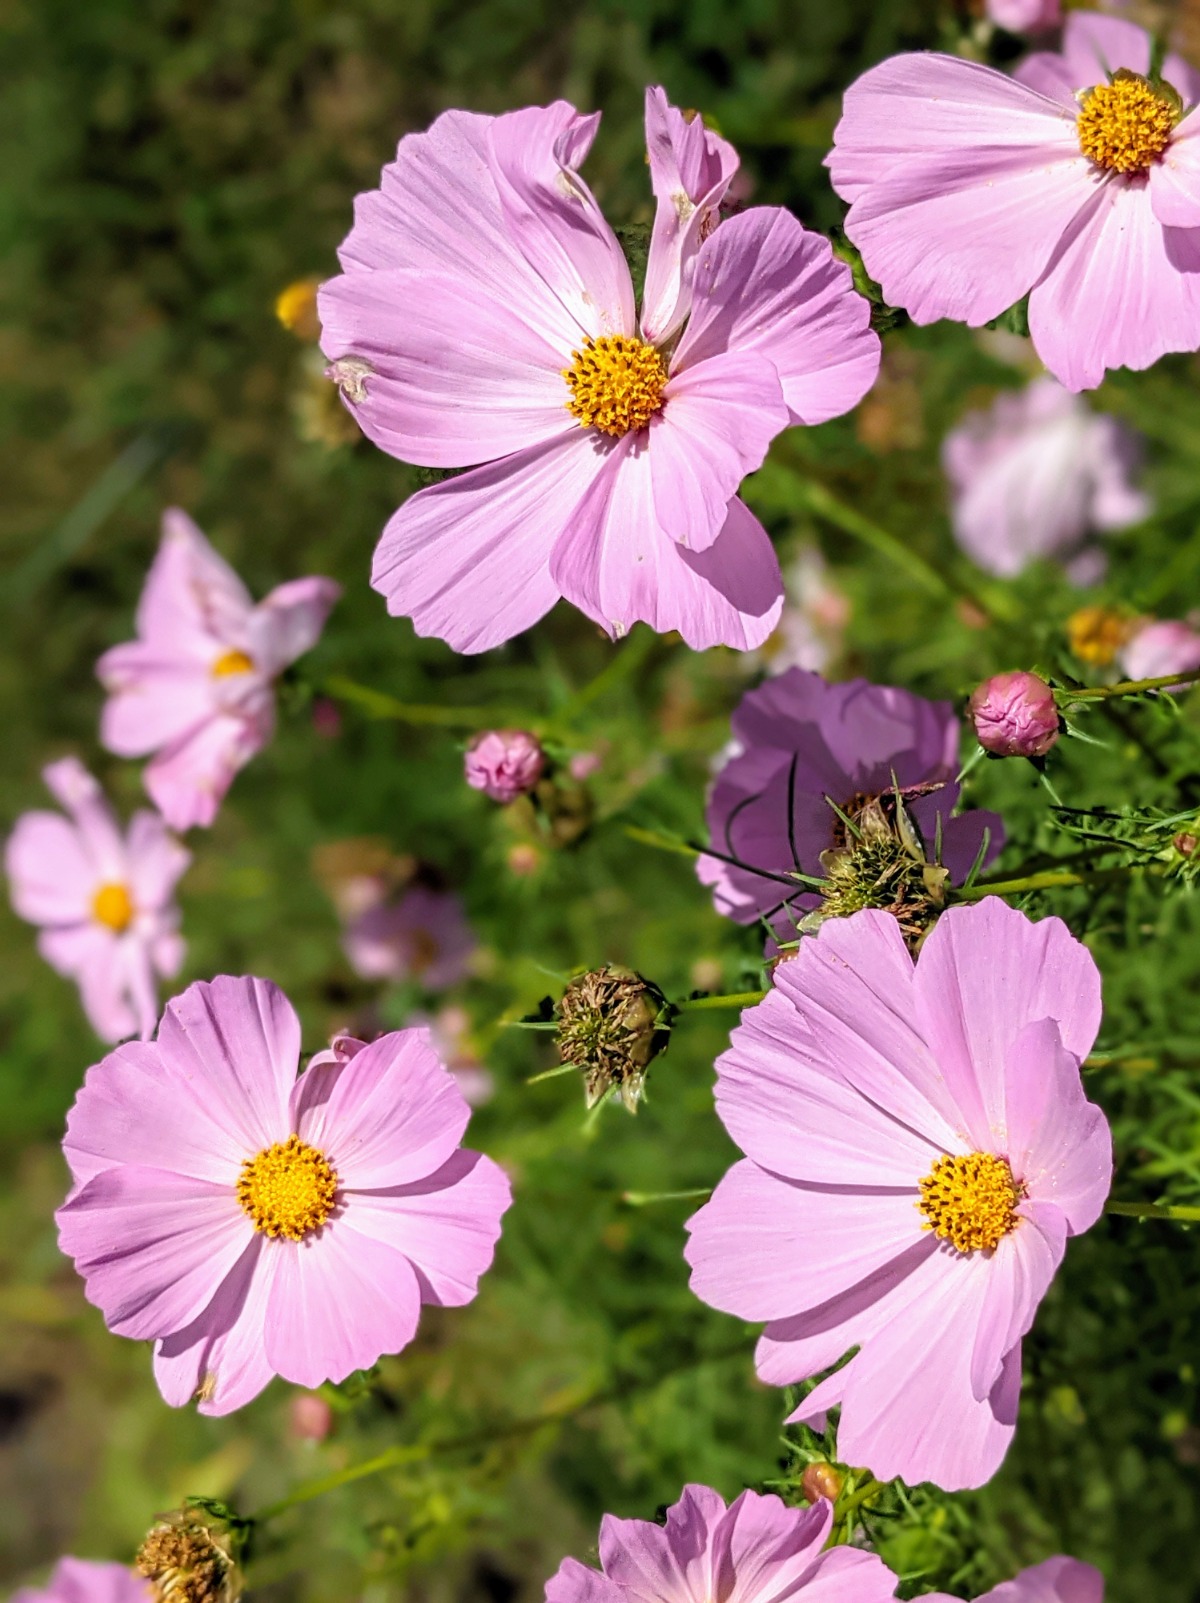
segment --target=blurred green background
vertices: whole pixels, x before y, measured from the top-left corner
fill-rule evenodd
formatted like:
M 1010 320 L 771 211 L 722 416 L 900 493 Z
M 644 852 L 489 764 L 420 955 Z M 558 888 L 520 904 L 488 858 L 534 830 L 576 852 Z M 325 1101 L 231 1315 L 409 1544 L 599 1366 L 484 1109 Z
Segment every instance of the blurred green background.
M 99 752 L 95 657 L 126 637 L 165 504 L 187 508 L 257 593 L 301 573 L 330 573 L 346 587 L 322 643 L 283 686 L 280 737 L 237 781 L 214 829 L 194 834 L 182 896 L 190 978 L 245 971 L 277 979 L 300 1007 L 310 1051 L 345 1023 L 399 1024 L 429 997 L 358 981 L 343 957 L 329 883 L 330 846 L 364 837 L 436 868 L 464 897 L 483 950 L 457 993 L 497 1086 L 471 1137 L 507 1164 L 518 1189 L 494 1270 L 473 1307 L 426 1319 L 415 1347 L 336 1399 L 333 1433 L 321 1444 L 299 1439 L 283 1384 L 225 1421 L 168 1411 L 154 1390 L 146 1348 L 108 1336 L 56 1248 L 51 1216 L 66 1187 L 57 1138 L 84 1069 L 100 1055 L 69 985 L 38 961 L 32 931 L 0 908 L 0 1587 L 40 1574 L 59 1552 L 128 1559 L 154 1513 L 192 1492 L 231 1498 L 250 1513 L 301 1483 L 404 1442 L 470 1440 L 273 1520 L 259 1545 L 254 1591 L 282 1600 L 533 1601 L 565 1552 L 588 1555 L 603 1510 L 650 1517 L 692 1479 L 721 1489 L 795 1483 L 797 1462 L 779 1429 L 786 1399 L 754 1382 L 751 1331 L 694 1301 L 680 1254 L 687 1202 L 630 1207 L 623 1194 L 711 1185 L 733 1153 L 712 1112 L 711 1064 L 734 1017 L 703 1013 L 681 1023 L 636 1121 L 611 1108 L 587 1126 L 572 1078 L 524 1083 L 553 1060 L 545 1037 L 502 1028 L 585 964 L 632 962 L 674 995 L 757 985 L 759 938 L 715 918 L 686 858 L 636 843 L 626 826 L 698 834 L 710 759 L 728 737 L 728 712 L 761 665 L 637 635 L 617 649 L 566 607 L 504 650 L 468 660 L 390 620 L 366 580 L 374 539 L 416 476 L 361 441 L 335 443 L 314 351 L 275 320 L 275 297 L 293 279 L 331 274 L 356 191 L 372 186 L 400 136 L 452 105 L 494 112 L 560 95 L 606 114 L 587 175 L 614 224 L 650 221 L 640 105 L 648 81 L 703 112 L 739 149 L 756 200 L 789 204 L 811 227 L 835 228 L 842 212 L 820 169 L 845 84 L 892 50 L 961 41 L 975 19 L 929 0 L 647 0 L 568 7 L 545 0 L 0 0 L 0 550 L 1 829 L 44 798 L 39 769 L 70 750 L 94 767 L 126 813 L 141 799 L 138 771 Z M 1187 1229 L 1109 1219 L 1072 1249 L 1030 1341 L 1019 1442 L 996 1483 L 970 1498 L 918 1491 L 874 1527 L 911 1593 L 948 1585 L 967 1596 L 1056 1550 L 1101 1563 L 1113 1602 L 1200 1596 L 1194 1533 L 1200 1447 L 1200 1256 Z M 992 629 L 804 510 L 803 485 L 819 482 L 911 543 L 954 581 L 983 587 L 950 542 L 937 446 L 964 409 L 1021 378 L 1000 347 L 942 326 L 888 333 L 882 383 L 854 418 L 781 440 L 747 493 L 788 556 L 817 544 L 853 607 L 839 670 L 958 698 L 989 670 L 1066 664 L 1062 625 L 1081 597 L 1047 569 L 1005 587 L 1010 624 Z M 1194 898 L 1141 886 L 1028 903 L 1085 932 L 1106 974 L 1108 1062 L 1090 1080 L 1117 1127 L 1120 1196 L 1200 1194 L 1200 947 Z M 1097 398 L 1147 434 L 1157 516 L 1115 544 L 1104 599 L 1174 617 L 1200 601 L 1200 429 L 1194 360 L 1171 360 L 1148 375 L 1118 375 Z M 346 678 L 420 706 L 499 709 L 496 721 L 549 724 L 562 752 L 599 752 L 591 834 L 560 851 L 463 786 L 461 728 L 377 718 L 351 697 L 332 717 L 326 690 Z M 1098 749 L 1068 742 L 1054 783 L 1071 804 L 1194 805 L 1200 722 L 1188 708 L 1141 708 Z M 973 771 L 970 799 L 1003 807 L 1015 841 L 1004 863 L 1067 849 L 1032 771 L 993 764 Z

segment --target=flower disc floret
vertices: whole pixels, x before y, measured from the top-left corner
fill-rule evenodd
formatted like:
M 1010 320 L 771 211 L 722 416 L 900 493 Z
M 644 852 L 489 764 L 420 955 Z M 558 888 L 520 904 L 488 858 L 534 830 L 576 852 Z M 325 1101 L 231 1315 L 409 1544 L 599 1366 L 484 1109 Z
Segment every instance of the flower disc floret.
M 211 673 L 213 678 L 224 678 L 253 672 L 255 667 L 253 659 L 246 653 L 238 649 L 229 649 L 222 653 L 213 663 Z
M 1084 94 L 1078 119 L 1079 148 L 1099 168 L 1126 174 L 1144 171 L 1164 153 L 1180 116 L 1181 102 L 1168 86 L 1154 86 L 1140 75 L 1124 70 L 1115 73 L 1111 82 L 1093 87 Z
M 1017 1223 L 1016 1209 L 1022 1194 L 1005 1157 L 978 1152 L 959 1156 L 946 1155 L 936 1161 L 927 1176 L 920 1183 L 918 1208 L 927 1221 L 923 1228 L 948 1241 L 961 1253 L 993 1250 Z
M 126 886 L 119 882 L 110 882 L 101 885 L 92 899 L 92 914 L 96 921 L 115 933 L 123 933 L 132 922 L 134 911 L 132 899 Z
M 324 1155 L 294 1134 L 272 1145 L 244 1163 L 237 1184 L 238 1202 L 260 1232 L 271 1238 L 285 1237 L 298 1242 L 324 1225 L 335 1205 L 339 1178 Z
M 585 426 L 594 427 L 606 434 L 617 438 L 644 428 L 663 405 L 663 392 L 669 374 L 657 349 L 638 338 L 620 335 L 605 335 L 587 339 L 581 349 L 573 352 L 572 366 L 562 371 L 571 394 L 566 408 Z

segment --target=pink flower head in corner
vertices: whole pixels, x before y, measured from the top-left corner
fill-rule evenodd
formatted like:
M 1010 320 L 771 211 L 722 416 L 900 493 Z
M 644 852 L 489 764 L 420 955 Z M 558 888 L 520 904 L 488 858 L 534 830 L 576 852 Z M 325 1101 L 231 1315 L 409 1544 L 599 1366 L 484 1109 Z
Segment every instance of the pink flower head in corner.
M 898 1578 L 878 1556 L 845 1545 L 822 1551 L 832 1525 L 833 1509 L 828 1500 L 806 1509 L 788 1508 L 777 1496 L 745 1491 L 728 1507 L 718 1493 L 704 1485 L 685 1485 L 678 1502 L 668 1510 L 665 1525 L 605 1515 L 598 1535 L 601 1572 L 568 1557 L 545 1586 L 546 1603 L 694 1603 L 703 1599 L 729 1603 L 807 1603 L 884 1603 L 893 1598 Z
M 147 791 L 168 822 L 176 829 L 210 825 L 236 773 L 270 741 L 275 723 L 274 678 L 317 641 L 341 587 L 325 578 L 305 578 L 282 584 L 256 605 L 234 571 L 220 558 L 190 518 L 174 508 L 163 516 L 163 538 L 138 605 L 136 640 L 105 652 L 96 669 L 108 696 L 100 731 L 106 748 L 125 758 L 154 754 L 144 775 Z
M 1166 55 L 1160 80 L 1150 80 L 1151 38 L 1128 20 L 1074 10 L 1066 20 L 1061 53 L 1036 52 L 1018 67 L 1014 78 L 967 59 L 932 53 L 903 54 L 872 68 L 849 88 L 828 163 L 834 188 L 850 205 L 845 228 L 889 304 L 904 307 L 919 325 L 946 317 L 980 327 L 1029 295 L 1028 317 L 1033 346 L 1047 368 L 1071 391 L 1093 388 L 1111 367 L 1147 368 L 1165 354 L 1200 348 L 1200 75 L 1175 54 Z
M 641 620 L 660 632 L 678 630 L 691 647 L 760 645 L 779 618 L 783 586 L 772 542 L 736 492 L 782 428 L 834 418 L 854 406 L 875 380 L 880 358 L 867 304 L 827 242 L 779 208 L 754 208 L 721 222 L 719 208 L 738 163 L 732 148 L 650 89 L 645 100 L 648 159 L 657 206 L 640 317 L 626 258 L 579 172 L 600 122 L 561 101 L 493 117 L 448 110 L 424 133 L 405 136 L 377 191 L 357 197 L 355 223 L 339 252 L 343 274 L 323 286 L 318 299 L 329 371 L 365 434 L 391 455 L 424 466 L 473 470 L 417 492 L 391 519 L 376 550 L 372 580 L 392 611 L 463 652 L 482 652 L 531 627 L 563 596 L 616 638 Z
M 986 412 L 970 412 L 946 438 L 941 456 L 953 495 L 952 521 L 958 543 L 983 570 L 1009 578 L 1037 559 L 1093 559 L 1101 553 L 1084 547 L 1089 535 L 1124 528 L 1148 516 L 1150 499 L 1135 487 L 1131 476 L 1141 457 L 1139 439 L 1114 418 L 1097 413 L 1047 375 L 1020 391 L 1002 393 Z
M 185 947 L 179 932 L 180 916 L 174 899 L 176 883 L 191 861 L 190 854 L 169 834 L 160 816 L 146 809 L 136 812 L 124 834 L 96 781 L 74 757 L 50 765 L 42 772 L 46 785 L 69 816 L 49 811 L 28 812 L 19 819 L 4 851 L 13 907 L 22 918 L 39 927 L 38 949 L 52 967 L 76 981 L 91 1026 L 104 1041 L 115 1042 L 132 1035 L 151 1036 L 158 1016 L 156 977 L 173 978 L 182 964 Z
M 1147 620 L 1131 637 L 1118 653 L 1119 666 L 1129 679 L 1157 678 L 1172 674 L 1186 674 L 1200 669 L 1200 634 L 1186 622 L 1175 620 L 1159 621 Z
M 150 1583 L 126 1566 L 114 1563 L 89 1561 L 65 1556 L 58 1561 L 45 1587 L 21 1588 L 13 1595 L 9 1603 L 154 1603 L 154 1591 Z
M 717 1067 L 717 1112 L 746 1158 L 733 1166 L 689 1225 L 692 1287 L 702 1300 L 743 1319 L 767 1322 L 755 1359 L 762 1380 L 782 1387 L 822 1374 L 857 1346 L 857 1355 L 815 1387 L 792 1417 L 821 1427 L 828 1409 L 841 1404 L 837 1455 L 885 1480 L 932 1481 L 949 1491 L 980 1486 L 996 1472 L 1014 1433 L 1021 1373 L 1021 1344 L 1064 1253 L 1066 1240 L 1096 1223 L 1112 1181 L 1111 1137 L 1104 1114 L 1085 1098 L 1080 1069 L 1100 1025 L 1100 979 L 1093 958 L 1057 918 L 1036 923 L 991 896 L 977 905 L 948 908 L 930 932 L 914 965 L 895 919 L 870 909 L 826 924 L 775 972 L 775 988 L 743 1017 Z
M 996 26 L 1015 34 L 1042 33 L 1057 27 L 1062 20 L 1060 0 L 986 0 L 986 13 L 988 20 Z
M 421 1303 L 458 1307 L 472 1300 L 491 1259 L 511 1188 L 494 1162 L 461 1146 L 470 1110 L 421 1029 L 389 1033 L 350 1056 L 322 1053 L 298 1080 L 301 1026 L 280 989 L 260 979 L 222 977 L 193 985 L 167 1005 L 155 1043 L 120 1047 L 89 1072 L 69 1117 L 64 1149 L 76 1186 L 57 1216 L 60 1244 L 85 1279 L 87 1294 L 116 1334 L 155 1341 L 155 1373 L 163 1397 L 177 1407 L 198 1396 L 200 1411 L 222 1416 L 254 1398 L 275 1374 L 310 1390 L 403 1349 L 415 1336 Z
M 1104 1577 L 1093 1566 L 1060 1554 L 1019 1572 L 1012 1580 L 1003 1583 L 978 1597 L 975 1603 L 1103 1603 L 1105 1590 Z M 957 1599 L 941 1593 L 927 1595 L 921 1603 L 958 1603 Z
M 931 702 L 907 691 L 856 680 L 831 685 L 816 673 L 793 669 L 746 693 L 732 718 L 735 753 L 718 774 L 709 797 L 707 815 L 710 844 L 722 856 L 704 855 L 696 864 L 700 879 L 713 887 L 716 910 L 744 924 L 766 919 L 781 933 L 793 933 L 798 916 L 819 904 L 817 892 L 790 890 L 786 880 L 792 871 L 822 876 L 821 853 L 844 842 L 845 828 L 829 801 L 851 816 L 867 801 L 893 788 L 939 784 L 936 790 L 911 796 L 908 806 L 932 856 L 941 818 L 942 861 L 955 884 L 965 880 L 989 831 L 988 862 L 1003 845 L 1003 826 L 997 815 L 977 809 L 952 817 L 960 792 L 956 779 L 962 725 L 948 702 Z
M 377 897 L 350 917 L 343 932 L 343 947 L 354 971 L 363 979 L 399 982 L 413 979 L 427 990 L 443 990 L 465 978 L 478 943 L 467 921 L 459 895 L 417 883 L 407 888 L 394 901 L 381 889 Z

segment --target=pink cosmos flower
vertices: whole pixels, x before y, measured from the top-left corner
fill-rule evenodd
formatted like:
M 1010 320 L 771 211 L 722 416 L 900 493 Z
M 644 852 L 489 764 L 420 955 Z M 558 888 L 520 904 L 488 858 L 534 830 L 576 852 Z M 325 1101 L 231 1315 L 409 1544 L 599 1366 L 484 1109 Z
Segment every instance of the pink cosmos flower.
M 283 669 L 315 644 L 341 588 L 328 578 L 305 578 L 280 585 L 256 606 L 240 580 L 183 512 L 173 509 L 164 513 L 162 542 L 138 604 L 137 639 L 105 652 L 96 671 L 109 696 L 102 718 L 101 737 L 108 749 L 126 758 L 155 753 L 144 775 L 147 792 L 175 829 L 211 825 L 235 774 L 272 738 L 275 716 L 274 680 Z
M 755 208 L 719 222 L 719 206 L 738 164 L 732 148 L 650 89 L 645 103 L 648 162 L 657 205 L 640 319 L 626 258 L 579 172 L 600 122 L 561 101 L 492 118 L 449 110 L 423 134 L 405 136 L 379 190 L 357 197 L 355 224 L 339 252 L 343 273 L 321 289 L 322 347 L 357 423 L 380 448 L 414 464 L 471 471 L 416 493 L 391 519 L 376 552 L 372 580 L 392 611 L 463 652 L 481 652 L 529 628 L 564 596 L 616 638 L 642 619 L 659 631 L 678 630 L 689 645 L 753 648 L 770 634 L 782 606 L 780 572 L 770 539 L 735 492 L 782 428 L 824 421 L 853 407 L 877 376 L 880 345 L 845 264 L 783 209 Z
M 1089 534 L 1128 527 L 1149 515 L 1150 499 L 1135 487 L 1130 476 L 1140 457 L 1138 438 L 1114 418 L 1097 413 L 1047 375 L 1020 391 L 1002 393 L 987 412 L 971 412 L 945 439 L 941 458 L 953 493 L 953 526 L 957 541 L 981 568 L 1003 577 L 1014 576 L 1039 557 L 1079 561 L 1081 553 L 1094 571 L 1097 552 L 1083 549 Z M 1079 579 L 1091 582 L 1092 574 L 1083 570 Z
M 775 988 L 743 1017 L 717 1067 L 717 1112 L 746 1158 L 733 1166 L 689 1225 L 692 1286 L 702 1300 L 747 1320 L 768 1321 L 755 1358 L 760 1377 L 772 1385 L 791 1385 L 831 1368 L 854 1346 L 858 1353 L 813 1390 L 790 1418 L 821 1426 L 827 1409 L 841 1403 L 838 1456 L 885 1479 L 930 1480 L 949 1490 L 980 1486 L 997 1470 L 1014 1432 L 1020 1383 L 1021 1343 L 1063 1255 L 1067 1237 L 1089 1229 L 1102 1210 L 1111 1180 L 1111 1138 L 1104 1114 L 1085 1099 L 1080 1070 L 1100 1023 L 1100 976 L 1089 953 L 1056 918 L 1035 923 L 991 896 L 977 905 L 949 907 L 930 932 L 914 965 L 895 919 L 870 909 L 829 923 L 775 971 Z
M 909 797 L 909 807 L 932 855 L 941 818 L 942 861 L 956 884 L 966 878 L 989 830 L 988 862 L 998 853 L 1004 837 L 1000 818 L 981 809 L 951 817 L 961 790 L 956 782 L 961 726 L 949 702 L 930 702 L 907 691 L 856 680 L 831 685 L 818 674 L 793 669 L 746 693 L 733 716 L 734 754 L 719 773 L 708 798 L 707 819 L 713 854 L 698 858 L 697 871 L 703 883 L 713 886 L 716 910 L 744 924 L 766 919 L 782 932 L 820 901 L 816 892 L 790 892 L 785 878 L 794 871 L 821 876 L 821 853 L 845 841 L 845 828 L 829 801 L 851 816 L 868 800 L 894 788 L 939 784 L 937 790 Z
M 730 1505 L 707 1486 L 690 1484 L 667 1513 L 665 1525 L 605 1515 L 598 1538 L 601 1572 L 567 1557 L 545 1587 L 546 1603 L 700 1603 L 704 1600 L 737 1603 L 766 1599 L 779 1603 L 882 1603 L 894 1597 L 898 1578 L 878 1556 L 843 1545 L 822 1552 L 834 1515 L 828 1501 L 807 1509 L 788 1508 L 777 1496 L 745 1491 Z
M 1200 634 L 1184 621 L 1150 621 L 1138 629 L 1118 653 L 1118 661 L 1123 672 L 1131 679 L 1157 678 L 1170 674 L 1184 674 L 1200 669 Z
M 361 978 L 398 982 L 412 978 L 428 990 L 441 990 L 458 983 L 469 972 L 469 962 L 478 944 L 465 916 L 459 896 L 416 883 L 391 901 L 384 893 L 353 915 L 344 928 L 343 946 L 352 967 Z
M 1060 1555 L 1019 1572 L 1017 1576 L 981 1595 L 975 1603 L 1103 1603 L 1105 1587 L 1102 1574 L 1091 1565 Z M 956 1599 L 940 1593 L 928 1595 L 922 1603 L 959 1603 Z
M 510 803 L 536 786 L 545 768 L 545 754 L 536 737 L 524 730 L 494 730 L 484 732 L 473 740 L 465 755 L 464 771 L 467 784 L 502 804 Z
M 1095 387 L 1110 367 L 1146 368 L 1167 352 L 1200 348 L 1200 110 L 1200 76 L 1177 55 L 1166 55 L 1162 81 L 1150 82 L 1150 35 L 1128 20 L 1073 11 L 1065 24 L 1062 53 L 1036 53 L 1022 62 L 1014 79 L 971 60 L 930 53 L 899 55 L 866 72 L 848 91 L 828 163 L 835 190 L 851 204 L 845 227 L 889 303 L 906 308 L 917 324 L 948 317 L 979 327 L 1029 295 L 1029 327 L 1035 349 L 1048 369 L 1071 391 Z
M 57 1563 L 46 1586 L 23 1588 L 14 1593 L 9 1603 L 153 1603 L 153 1590 L 147 1581 L 123 1565 L 64 1557 Z
M 169 834 L 160 816 L 146 809 L 136 811 L 124 835 L 97 782 L 76 758 L 66 758 L 43 769 L 45 784 L 70 817 L 47 811 L 28 812 L 19 819 L 4 851 L 13 907 L 22 918 L 39 927 L 38 950 L 57 971 L 77 981 L 88 1021 L 102 1040 L 114 1042 L 135 1034 L 152 1035 L 158 1015 L 156 975 L 171 979 L 182 965 L 186 945 L 179 934 L 180 915 L 174 897 L 176 883 L 191 861 L 190 854 Z
M 260 979 L 222 977 L 194 984 L 167 1005 L 155 1043 L 121 1046 L 90 1071 L 70 1113 L 64 1148 L 76 1186 L 57 1215 L 60 1244 L 86 1280 L 86 1292 L 116 1334 L 155 1341 L 155 1373 L 163 1397 L 176 1407 L 198 1397 L 201 1413 L 226 1414 L 254 1398 L 275 1374 L 310 1390 L 406 1347 L 416 1332 L 421 1303 L 456 1307 L 472 1300 L 491 1259 L 511 1190 L 503 1172 L 490 1159 L 460 1147 L 470 1110 L 421 1029 L 388 1033 L 345 1061 L 325 1053 L 297 1080 L 301 1026 L 280 989 Z
M 986 0 L 986 15 L 993 24 L 1015 34 L 1044 32 L 1057 27 L 1061 20 L 1061 9 L 1060 0 Z

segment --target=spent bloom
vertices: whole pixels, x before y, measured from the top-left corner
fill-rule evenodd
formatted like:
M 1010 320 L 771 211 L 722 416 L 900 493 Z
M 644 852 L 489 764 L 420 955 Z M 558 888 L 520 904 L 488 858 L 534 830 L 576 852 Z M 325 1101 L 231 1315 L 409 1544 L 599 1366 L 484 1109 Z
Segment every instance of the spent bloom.
M 280 585 L 256 605 L 242 583 L 187 515 L 173 508 L 164 514 L 162 543 L 147 578 L 137 611 L 137 639 L 108 650 L 97 663 L 97 674 L 108 693 L 100 732 L 106 748 L 126 758 L 154 754 L 144 774 L 146 790 L 169 823 L 176 829 L 210 825 L 236 773 L 271 740 L 275 719 L 274 680 L 288 665 L 314 645 L 341 590 L 331 579 L 304 578 Z
M 466 781 L 469 786 L 484 793 L 491 799 L 502 804 L 510 803 L 536 786 L 545 768 L 545 755 L 536 736 L 522 730 L 486 731 L 473 741 L 465 754 L 464 767 Z
M 993 24 L 1015 34 L 1046 32 L 1058 26 L 1061 20 L 1061 0 L 986 0 L 986 15 Z
M 689 1603 L 706 1598 L 726 1603 L 754 1603 L 765 1598 L 777 1603 L 882 1603 L 893 1598 L 898 1578 L 878 1556 L 845 1545 L 822 1551 L 832 1525 L 833 1510 L 828 1501 L 809 1509 L 788 1508 L 778 1497 L 746 1490 L 729 1506 L 713 1489 L 693 1483 L 683 1488 L 679 1501 L 667 1511 L 665 1525 L 604 1515 L 599 1532 L 600 1572 L 569 1557 L 545 1586 L 546 1603 Z
M 90 1070 L 69 1116 L 64 1148 L 75 1186 L 57 1215 L 60 1244 L 85 1279 L 86 1293 L 115 1333 L 155 1342 L 155 1375 L 165 1400 L 178 1407 L 196 1397 L 201 1413 L 224 1415 L 250 1401 L 276 1374 L 310 1390 L 406 1347 L 415 1334 L 422 1302 L 455 1307 L 471 1301 L 491 1258 L 511 1188 L 495 1162 L 461 1146 L 470 1110 L 422 1030 L 400 1030 L 348 1056 L 325 1052 L 298 1078 L 300 1023 L 280 989 L 265 980 L 227 977 L 194 984 L 167 1005 L 155 1042 L 120 1047 Z
M 44 1587 L 20 1588 L 12 1597 L 9 1603 L 153 1603 L 153 1591 L 145 1580 L 124 1565 L 65 1557 L 59 1560 Z
M 952 522 L 957 541 L 983 570 L 1010 578 L 1038 558 L 1054 558 L 1068 563 L 1068 574 L 1090 581 L 1098 552 L 1083 549 L 1090 534 L 1128 527 L 1146 517 L 1151 503 L 1130 479 L 1140 455 L 1136 437 L 1114 418 L 1096 413 L 1051 377 L 1041 376 L 1019 392 L 1003 392 L 988 410 L 969 413 L 947 437 L 942 448 L 943 465 L 952 490 Z
M 417 882 L 392 898 L 381 885 L 367 894 L 368 900 L 348 918 L 343 931 L 343 946 L 352 968 L 363 979 L 398 982 L 414 979 L 427 990 L 441 990 L 457 984 L 467 974 L 477 943 L 457 894 Z
M 113 1043 L 131 1035 L 151 1036 L 158 1016 L 156 977 L 171 978 L 180 970 L 185 950 L 175 898 L 175 885 L 192 858 L 169 833 L 159 815 L 144 808 L 136 812 L 123 833 L 97 782 L 76 758 L 65 758 L 44 768 L 43 781 L 68 815 L 39 810 L 21 815 L 7 843 L 4 864 L 16 913 L 39 928 L 38 949 L 49 964 L 76 981 L 90 1025 L 103 1040 Z
M 1200 634 L 1186 622 L 1175 620 L 1162 621 L 1148 621 L 1136 630 L 1118 653 L 1118 662 L 1123 672 L 1131 679 L 1156 678 L 1172 674 L 1185 674 L 1200 669 Z
M 1103 1208 L 1112 1175 L 1111 1137 L 1104 1115 L 1085 1098 L 1080 1071 L 1100 1023 L 1100 978 L 1092 957 L 1057 918 L 1036 923 L 991 896 L 975 906 L 951 906 L 932 928 L 914 965 L 894 919 L 871 910 L 825 924 L 777 973 L 768 997 L 745 1013 L 716 1069 L 718 1115 L 745 1155 L 689 1223 L 692 1287 L 704 1301 L 747 1320 L 767 1321 L 755 1358 L 761 1379 L 783 1387 L 819 1375 L 856 1347 L 856 1356 L 816 1386 L 792 1417 L 820 1427 L 829 1408 L 841 1403 L 838 1456 L 885 1479 L 932 1480 L 949 1491 L 982 1485 L 996 1471 L 1014 1433 L 1021 1371 L 1021 1344 L 1064 1253 L 1066 1239 L 1091 1227 Z
M 969 711 L 977 738 L 985 750 L 999 756 L 1041 757 L 1060 739 L 1060 716 L 1053 691 L 1043 678 L 1027 671 L 1013 671 L 995 675 L 976 688 L 970 699 Z
M 1099 385 L 1107 368 L 1147 368 L 1165 353 L 1200 348 L 1200 110 L 1200 76 L 1177 55 L 1167 54 L 1160 77 L 1151 78 L 1151 39 L 1145 30 L 1122 18 L 1072 11 L 1065 24 L 1062 53 L 1035 52 L 1018 67 L 1015 79 L 976 62 L 935 53 L 900 54 L 869 70 L 848 90 L 828 164 L 835 190 L 851 205 L 845 228 L 886 298 L 922 325 L 946 317 L 980 327 L 1028 295 L 1028 323 L 1034 347 L 1048 370 L 1073 392 Z
M 1103 1603 L 1105 1588 L 1103 1575 L 1093 1566 L 1060 1554 L 1019 1572 L 1012 1580 L 1003 1583 L 978 1597 L 975 1603 Z M 923 1603 L 958 1603 L 957 1599 L 941 1593 L 929 1595 Z
M 647 153 L 656 207 L 640 315 L 626 258 L 579 172 L 600 122 L 561 101 L 493 117 L 448 110 L 424 133 L 405 136 L 378 190 L 357 197 L 355 223 L 339 252 L 343 274 L 323 286 L 318 300 L 330 373 L 367 437 L 394 456 L 428 467 L 472 469 L 413 495 L 389 521 L 375 555 L 372 581 L 393 614 L 411 617 L 418 634 L 439 636 L 459 651 L 480 652 L 528 629 L 564 596 L 615 638 L 642 619 L 660 632 L 678 630 L 689 645 L 755 648 L 779 618 L 783 585 L 770 539 L 736 492 L 781 429 L 839 416 L 861 400 L 879 369 L 879 343 L 846 265 L 784 209 L 758 207 L 721 221 L 720 207 L 738 166 L 734 149 L 650 88 L 646 98 Z
M 734 753 L 718 773 L 709 797 L 706 820 L 713 853 L 697 860 L 698 877 L 713 888 L 716 910 L 744 924 L 765 918 L 781 931 L 821 900 L 813 890 L 791 889 L 786 879 L 795 871 L 822 876 L 822 855 L 846 845 L 849 831 L 831 803 L 852 819 L 895 786 L 910 793 L 906 803 L 932 854 L 940 826 L 942 861 L 954 882 L 965 880 L 989 831 L 989 859 L 1000 848 L 1004 831 L 997 815 L 979 810 L 951 816 L 961 790 L 955 781 L 962 725 L 948 702 L 932 702 L 902 689 L 878 686 L 861 679 L 831 685 L 816 673 L 793 669 L 746 693 L 732 717 Z

